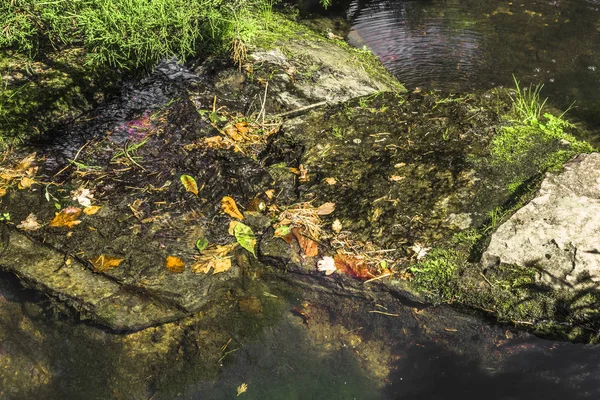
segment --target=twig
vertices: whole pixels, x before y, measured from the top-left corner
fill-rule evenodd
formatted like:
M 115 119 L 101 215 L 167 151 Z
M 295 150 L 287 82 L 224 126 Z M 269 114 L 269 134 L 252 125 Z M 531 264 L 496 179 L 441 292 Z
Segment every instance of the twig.
M 381 279 L 387 277 L 391 276 L 393 274 L 389 273 L 387 273 L 367 280 L 362 283 L 364 284 Z
M 370 310 L 369 313 L 375 313 L 384 315 L 389 316 L 398 317 L 401 315 L 397 314 L 384 312 L 376 310 Z
M 285 118 L 293 115 L 302 113 L 328 104 L 327 100 L 321 102 L 312 104 L 293 110 L 275 115 L 275 118 Z
M 79 156 L 81 152 L 86 146 L 92 142 L 92 140 L 91 140 L 87 142 L 78 150 L 78 151 L 72 161 L 72 162 L 76 161 Z M 58 176 L 59 175 L 71 166 L 72 164 L 70 163 L 53 176 L 54 177 Z
M 260 111 L 255 122 L 258 123 L 258 121 L 261 117 L 262 114 L 262 125 L 264 125 L 265 112 L 265 108 L 267 96 L 268 86 L 268 80 L 265 84 L 265 90 L 264 97 L 262 100 L 261 110 Z

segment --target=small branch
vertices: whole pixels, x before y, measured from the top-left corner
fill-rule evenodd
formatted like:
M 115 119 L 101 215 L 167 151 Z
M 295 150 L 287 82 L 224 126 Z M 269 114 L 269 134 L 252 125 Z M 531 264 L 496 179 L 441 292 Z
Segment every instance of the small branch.
M 312 104 L 293 110 L 279 114 L 276 115 L 275 118 L 286 118 L 291 116 L 295 116 L 296 114 L 300 114 L 305 112 L 328 104 L 327 100 L 321 102 Z
M 389 313 L 376 310 L 370 310 L 369 313 L 375 313 L 384 315 L 388 316 L 397 317 L 401 316 L 399 314 Z

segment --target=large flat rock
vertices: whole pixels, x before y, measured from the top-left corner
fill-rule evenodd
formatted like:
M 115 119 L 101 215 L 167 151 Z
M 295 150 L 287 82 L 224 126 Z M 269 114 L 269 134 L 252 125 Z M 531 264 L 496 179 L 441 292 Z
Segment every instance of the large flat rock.
M 586 288 L 597 285 L 600 279 L 600 153 L 582 154 L 566 165 L 562 173 L 548 173 L 535 198 L 518 211 L 493 234 L 490 245 L 483 256 L 483 263 L 493 266 L 501 263 L 532 267 L 539 270 L 538 278 L 540 282 L 546 283 L 558 288 Z

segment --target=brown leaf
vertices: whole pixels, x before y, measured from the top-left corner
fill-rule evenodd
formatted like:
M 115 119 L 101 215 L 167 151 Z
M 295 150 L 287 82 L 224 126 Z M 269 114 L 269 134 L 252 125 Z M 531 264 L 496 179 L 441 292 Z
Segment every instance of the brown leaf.
M 207 261 L 209 262 L 204 261 L 200 261 L 192 265 L 192 271 L 196 273 L 204 273 L 208 274 L 212 268 L 213 270 L 213 275 L 218 273 L 225 272 L 231 268 L 231 258 L 226 258 L 214 259 Z
M 54 218 L 50 223 L 50 227 L 65 227 L 70 228 L 81 223 L 82 222 L 76 219 L 81 215 L 82 209 L 75 207 L 69 207 L 62 210 L 56 214 Z
M 123 258 L 117 258 L 104 255 L 100 255 L 95 259 L 90 259 L 88 260 L 92 265 L 95 272 L 106 272 L 110 270 L 119 266 L 124 260 Z
M 83 213 L 87 215 L 93 215 L 97 213 L 101 208 L 101 206 L 88 206 L 90 207 L 86 207 L 83 209 Z
M 318 243 L 315 241 L 304 235 L 303 229 L 297 228 L 293 228 L 292 231 L 298 242 L 300 247 L 306 256 L 313 257 L 318 255 Z
M 335 209 L 335 203 L 329 202 L 323 204 L 317 208 L 317 214 L 320 215 L 327 215 L 332 213 Z
M 367 279 L 371 277 L 368 270 L 366 263 L 362 260 L 350 255 L 336 254 L 334 258 L 336 268 L 341 272 L 351 276 L 355 278 L 362 279 Z
M 195 180 L 192 176 L 183 174 L 184 175 L 181 175 L 180 179 L 183 185 L 187 192 L 191 192 L 197 196 L 198 194 L 198 188 L 197 184 Z
M 166 267 L 170 272 L 177 273 L 181 273 L 184 271 L 185 267 L 185 263 L 180 258 L 173 256 L 167 256 L 166 261 Z
M 310 180 L 310 176 L 308 172 L 308 169 L 306 168 L 301 164 L 299 166 L 299 173 L 300 171 L 299 177 L 299 181 L 302 182 L 307 182 Z
M 239 210 L 236 204 L 234 199 L 228 196 L 224 196 L 222 200 L 222 211 L 227 214 L 234 218 L 241 220 L 243 220 L 244 216 L 243 215 Z
M 0 197 L 1 197 L 5 196 L 7 192 L 6 188 L 0 188 Z
M 332 177 L 327 177 L 329 178 L 325 178 L 324 181 L 326 183 L 329 185 L 334 185 L 338 182 L 337 181 L 336 179 Z
M 238 133 L 238 129 L 234 126 L 232 125 L 227 125 L 223 130 L 224 133 L 233 140 L 236 141 L 243 141 L 244 137 Z

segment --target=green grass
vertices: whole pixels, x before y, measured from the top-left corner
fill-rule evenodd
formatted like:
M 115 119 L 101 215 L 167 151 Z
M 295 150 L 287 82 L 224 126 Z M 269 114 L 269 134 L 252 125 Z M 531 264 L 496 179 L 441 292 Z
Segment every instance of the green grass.
M 521 88 L 519 82 L 513 74 L 516 91 L 514 95 L 510 95 L 512 102 L 512 110 L 518 120 L 524 123 L 535 123 L 541 119 L 547 99 L 541 100 L 540 94 L 544 84 L 539 84 L 535 85 L 530 84 L 528 88 Z

